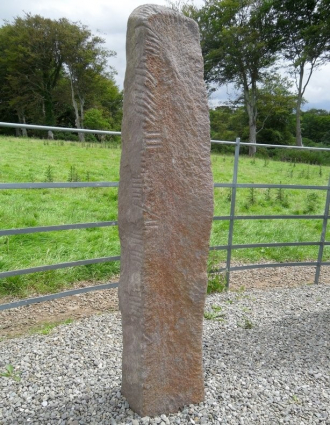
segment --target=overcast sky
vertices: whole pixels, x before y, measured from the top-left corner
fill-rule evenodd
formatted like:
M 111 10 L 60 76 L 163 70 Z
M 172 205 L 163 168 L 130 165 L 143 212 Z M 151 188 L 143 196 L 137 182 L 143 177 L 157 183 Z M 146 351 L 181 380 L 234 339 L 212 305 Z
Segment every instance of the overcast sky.
M 0 0 L 0 19 L 11 21 L 17 16 L 23 16 L 25 12 L 29 12 L 53 19 L 64 17 L 72 21 L 79 21 L 89 27 L 94 34 L 98 33 L 105 38 L 107 47 L 117 53 L 116 58 L 112 58 L 110 63 L 117 71 L 116 80 L 119 87 L 123 88 L 123 83 L 125 71 L 125 47 L 126 27 L 128 18 L 131 12 L 138 6 L 147 3 L 143 0 Z M 321 108 L 330 110 L 330 64 L 314 73 L 304 96 L 308 102 L 304 109 L 317 108 Z M 223 87 L 215 94 L 210 102 L 211 106 L 216 106 L 220 102 L 224 102 L 228 99 L 227 88 Z M 165 0 L 151 0 L 153 4 L 167 5 Z M 203 0 L 195 0 L 195 4 L 199 6 L 203 4 Z M 0 21 L 1 26 L 4 21 Z

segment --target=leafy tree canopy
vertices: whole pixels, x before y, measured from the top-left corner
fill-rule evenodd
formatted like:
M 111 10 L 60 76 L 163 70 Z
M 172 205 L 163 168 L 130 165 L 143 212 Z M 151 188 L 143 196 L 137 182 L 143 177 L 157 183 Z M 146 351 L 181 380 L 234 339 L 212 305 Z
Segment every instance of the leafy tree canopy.
M 92 34 L 88 27 L 79 23 L 73 23 L 64 18 L 57 20 L 46 19 L 38 15 L 25 14 L 25 17 L 16 17 L 12 23 L 6 22 L 0 29 L 0 49 L 2 53 L 0 57 L 0 114 L 4 117 L 12 116 L 11 121 L 28 122 L 50 125 L 58 124 L 80 128 L 84 126 L 84 113 L 86 108 L 94 107 L 95 103 L 102 104 L 102 108 L 106 108 L 106 103 L 111 103 L 112 107 L 108 114 L 113 119 L 118 115 L 118 111 L 121 107 L 121 95 L 113 80 L 114 70 L 109 66 L 108 61 L 115 53 L 105 48 L 103 39 Z M 108 87 L 104 96 L 100 88 L 102 84 Z

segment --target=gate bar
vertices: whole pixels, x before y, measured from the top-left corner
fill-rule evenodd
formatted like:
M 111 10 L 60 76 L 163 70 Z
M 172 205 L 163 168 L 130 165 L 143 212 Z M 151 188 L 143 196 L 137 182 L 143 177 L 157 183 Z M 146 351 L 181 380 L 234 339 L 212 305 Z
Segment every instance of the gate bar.
M 321 269 L 323 254 L 325 243 L 326 234 L 328 217 L 329 212 L 330 196 L 330 176 L 329 174 L 328 187 L 326 201 L 325 206 L 323 223 L 320 244 L 318 255 L 316 270 L 314 283 L 317 284 L 319 283 L 319 278 Z
M 228 244 L 227 254 L 226 271 L 226 289 L 229 290 L 230 272 L 231 255 L 232 249 L 233 231 L 234 227 L 236 199 L 236 188 L 237 183 L 238 167 L 240 147 L 240 138 L 236 138 L 235 155 L 234 163 L 233 178 L 233 183 L 231 200 L 230 221 L 229 225 Z

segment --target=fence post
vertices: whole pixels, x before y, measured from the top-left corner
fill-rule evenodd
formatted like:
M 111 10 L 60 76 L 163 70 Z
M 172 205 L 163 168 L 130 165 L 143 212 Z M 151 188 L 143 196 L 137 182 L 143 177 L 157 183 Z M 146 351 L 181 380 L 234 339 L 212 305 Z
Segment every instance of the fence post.
M 319 278 L 321 269 L 323 254 L 324 246 L 326 235 L 327 225 L 329 212 L 330 198 L 330 176 L 329 176 L 327 192 L 325 207 L 324 214 L 322 230 L 320 244 L 319 248 L 317 264 L 316 269 L 314 285 L 319 283 Z
M 226 266 L 226 289 L 229 290 L 230 274 L 231 255 L 232 249 L 233 231 L 234 225 L 234 221 L 236 201 L 237 178 L 238 172 L 238 167 L 240 148 L 240 138 L 236 138 L 235 153 L 234 163 L 233 178 L 233 183 L 231 200 L 230 219 L 228 239 L 227 257 Z

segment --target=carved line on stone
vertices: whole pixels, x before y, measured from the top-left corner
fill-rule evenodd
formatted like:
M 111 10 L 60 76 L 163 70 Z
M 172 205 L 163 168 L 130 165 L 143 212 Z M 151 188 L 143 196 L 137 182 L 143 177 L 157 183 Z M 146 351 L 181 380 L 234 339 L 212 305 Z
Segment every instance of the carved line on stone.
M 156 108 L 157 104 L 155 100 L 155 96 L 154 95 L 149 88 L 144 85 L 143 83 L 138 80 L 136 82 L 136 96 L 140 97 L 141 95 L 145 101 L 146 98 L 147 100 L 155 105 Z
M 145 134 L 145 138 L 149 139 L 153 139 L 158 138 L 156 139 L 161 139 L 162 135 L 161 132 L 157 131 L 147 131 Z
M 138 105 L 138 110 L 139 110 L 145 111 L 153 120 L 156 120 L 154 108 L 147 103 L 146 104 L 145 100 L 138 100 L 136 103 L 137 107 Z
M 141 178 L 139 177 L 133 177 L 132 180 L 132 186 L 135 187 L 143 187 L 143 182 Z
M 142 252 L 135 248 L 132 248 L 130 252 L 131 255 L 137 257 L 142 258 L 143 254 Z
M 130 319 L 132 320 L 133 316 L 135 320 L 135 318 L 139 318 L 140 314 L 138 313 L 142 310 L 141 301 L 141 297 L 138 295 L 131 293 L 130 294 L 128 301 L 128 306 L 130 313 Z
M 148 26 L 146 26 L 146 30 L 147 40 L 149 40 L 153 42 L 159 46 L 161 45 L 161 41 L 157 34 Z
M 136 107 L 136 112 L 140 115 L 144 115 L 145 113 L 145 117 L 149 119 L 150 122 L 155 122 L 156 120 L 156 115 L 155 108 L 154 104 L 148 104 L 145 99 L 144 100 L 140 100 L 135 103 Z
M 162 145 L 162 139 L 160 138 L 155 138 L 151 139 L 151 138 L 149 139 L 145 139 L 146 144 L 149 145 Z
M 144 119 L 143 126 L 145 126 L 147 122 L 148 123 L 151 125 L 153 125 L 155 121 L 156 120 L 152 120 L 152 117 L 147 116 L 145 111 L 138 109 L 136 109 L 137 116 L 138 115 L 140 116 Z
M 147 150 L 156 149 L 160 149 L 162 148 L 162 144 L 152 144 L 148 145 L 147 143 L 146 148 Z
M 150 71 L 144 66 L 143 65 L 139 65 L 135 70 L 135 74 L 140 77 L 147 78 L 149 78 L 153 83 L 155 86 L 157 83 L 157 81 Z
M 153 217 L 158 218 L 156 219 L 160 219 L 160 217 L 155 213 L 146 207 L 144 206 L 142 206 L 140 207 L 142 211 L 148 214 Z
M 135 204 L 138 203 L 140 203 L 142 200 L 143 180 L 139 177 L 133 177 L 132 180 L 132 198 Z
M 143 242 L 143 238 L 140 232 L 134 231 L 135 230 L 131 231 L 130 238 L 133 243 L 135 243 L 139 244 Z
M 136 96 L 137 103 L 141 103 L 141 102 L 145 103 L 147 108 L 148 108 L 153 112 L 151 113 L 155 113 L 156 109 L 157 109 L 157 105 L 153 97 L 148 94 L 148 93 L 143 96 L 138 92 Z
M 146 220 L 144 224 L 146 225 L 144 226 L 157 226 L 158 228 L 158 221 L 156 220 Z
M 148 345 L 154 344 L 152 343 L 154 342 L 153 339 L 146 334 L 144 332 L 143 337 L 144 339 Z
M 131 257 L 131 261 L 132 261 L 136 263 L 140 263 L 143 258 L 143 253 L 139 251 L 135 250 L 133 251 L 131 248 L 131 254 L 130 252 Z
M 156 105 L 154 101 L 154 97 L 153 96 L 148 89 L 139 82 L 137 80 L 136 84 L 137 88 L 137 92 L 136 97 L 138 100 L 135 104 L 135 109 L 137 114 L 141 116 L 143 118 L 144 122 L 143 124 L 148 123 L 151 125 L 153 125 L 156 119 L 155 114 Z M 146 104 L 146 100 L 142 95 L 142 100 L 141 97 L 141 93 L 145 92 L 147 89 L 146 96 L 150 102 L 150 106 L 147 102 Z
M 159 57 L 159 49 L 156 47 L 155 46 L 146 44 L 145 48 L 146 52 L 150 54 L 150 53 L 157 57 Z

